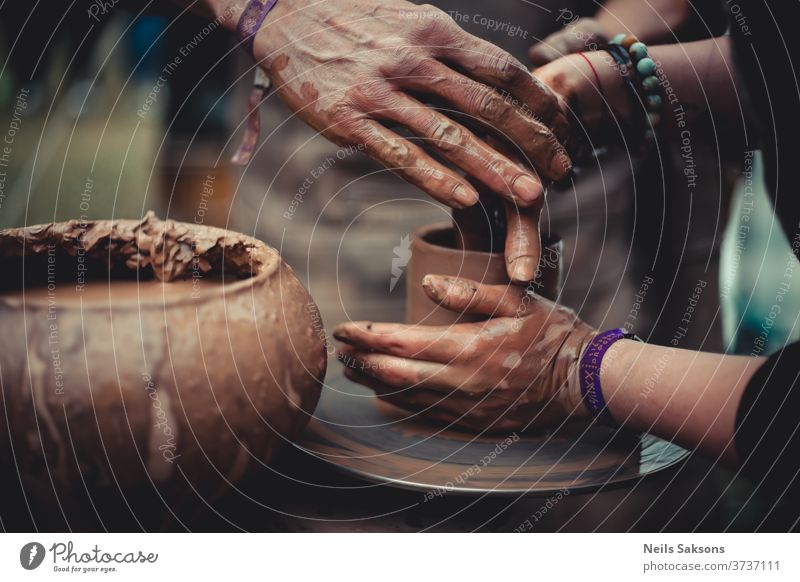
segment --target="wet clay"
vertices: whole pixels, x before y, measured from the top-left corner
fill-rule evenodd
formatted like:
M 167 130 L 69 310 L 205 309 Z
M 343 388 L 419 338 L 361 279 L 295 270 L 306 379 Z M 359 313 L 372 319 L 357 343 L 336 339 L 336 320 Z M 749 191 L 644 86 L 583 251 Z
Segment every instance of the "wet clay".
M 52 291 L 45 285 L 33 286 L 24 290 L 0 292 L 0 296 L 17 296 L 23 298 L 25 302 L 53 301 L 57 304 L 63 302 L 104 302 L 108 303 L 135 300 L 151 300 L 161 298 L 189 300 L 201 293 L 209 292 L 213 289 L 221 291 L 224 283 L 221 279 L 199 278 L 192 280 L 181 280 L 169 282 L 163 282 L 155 280 L 133 281 L 105 281 L 95 280 L 86 282 L 80 287 L 73 285 L 66 285 Z
M 277 253 L 255 239 L 226 230 L 192 224 L 160 220 L 150 211 L 143 220 L 90 221 L 85 223 L 76 220 L 3 230 L 0 234 L 0 255 L 5 260 L 13 257 L 50 255 L 62 252 L 73 257 L 99 261 L 109 270 L 123 266 L 129 270 L 143 270 L 160 281 L 171 281 L 213 271 L 218 277 L 227 274 L 242 278 L 253 276 L 260 268 L 270 268 L 270 264 L 279 260 Z
M 149 215 L 142 220 L 95 221 L 84 224 L 74 221 L 0 231 L 0 266 L 5 274 L 0 284 L 0 372 L 4 397 L 0 401 L 0 468 L 6 476 L 18 476 L 28 502 L 45 520 L 81 496 L 106 499 L 113 493 L 124 501 L 123 509 L 137 518 L 171 511 L 179 502 L 191 505 L 222 492 L 272 461 L 277 451 L 300 434 L 316 407 L 326 367 L 325 335 L 315 303 L 276 250 L 253 238 L 226 230 L 161 220 Z M 156 497 L 137 505 L 146 491 Z
M 422 281 L 426 274 L 437 274 L 470 279 L 487 284 L 510 285 L 503 252 L 493 253 L 459 249 L 454 230 L 449 223 L 439 223 L 419 228 L 414 234 L 411 247 L 412 253 L 408 268 L 406 312 L 406 322 L 428 325 L 446 325 L 458 322 L 480 321 L 480 317 L 450 311 L 430 301 L 422 289 Z M 557 297 L 561 282 L 563 244 L 558 236 L 543 236 L 542 245 L 542 255 L 536 280 L 529 284 L 531 291 L 553 300 Z

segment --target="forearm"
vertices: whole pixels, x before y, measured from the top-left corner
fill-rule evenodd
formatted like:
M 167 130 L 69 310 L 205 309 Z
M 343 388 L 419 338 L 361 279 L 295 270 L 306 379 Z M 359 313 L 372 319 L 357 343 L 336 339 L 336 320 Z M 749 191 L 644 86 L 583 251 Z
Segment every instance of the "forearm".
M 645 43 L 666 42 L 673 40 L 676 29 L 680 28 L 687 20 L 690 12 L 688 0 L 650 0 L 646 3 L 639 0 L 607 0 L 594 16 L 609 38 L 618 33 L 632 33 Z
M 729 39 L 720 38 L 688 43 L 649 47 L 649 54 L 660 66 L 657 72 L 660 81 L 663 104 L 659 131 L 671 141 L 682 141 L 700 117 L 709 116 L 720 134 L 744 136 L 743 128 L 747 121 L 741 101 L 742 92 L 736 86 Z M 576 107 L 585 125 L 601 141 L 619 133 L 621 127 L 631 123 L 634 114 L 641 115 L 641 111 L 636 110 L 616 64 L 606 51 L 598 51 L 582 55 L 571 55 L 538 71 L 547 78 L 556 76 L 552 69 L 566 75 L 575 86 L 572 90 Z
M 680 139 L 685 128 L 702 116 L 710 115 L 716 127 L 725 132 L 742 131 L 746 122 L 741 100 L 742 91 L 736 85 L 735 71 L 729 38 L 723 37 L 682 44 L 655 46 L 649 51 L 652 58 L 661 65 L 660 77 L 664 102 L 662 130 L 672 137 Z M 684 113 L 686 117 L 682 118 L 678 113 Z
M 648 432 L 672 440 L 692 450 L 697 450 L 709 458 L 721 460 L 732 467 L 738 464 L 734 441 L 737 410 L 747 383 L 765 359 L 697 352 L 668 347 L 649 345 L 630 340 L 623 340 L 616 343 L 605 356 L 601 369 L 601 382 L 605 398 L 614 419 L 632 430 Z

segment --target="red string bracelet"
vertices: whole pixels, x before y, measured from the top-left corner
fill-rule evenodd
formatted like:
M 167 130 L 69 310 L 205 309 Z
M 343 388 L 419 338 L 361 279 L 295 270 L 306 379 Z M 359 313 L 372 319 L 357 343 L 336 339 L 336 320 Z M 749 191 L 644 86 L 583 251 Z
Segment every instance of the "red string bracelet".
M 600 92 L 601 96 L 605 96 L 603 91 L 602 86 L 599 75 L 595 67 L 588 57 L 582 52 L 576 53 L 581 56 L 585 60 L 589 66 L 595 78 L 598 89 Z
M 258 145 L 260 130 L 260 105 L 271 84 L 269 78 L 257 63 L 254 82 L 248 101 L 248 109 L 242 141 L 240 145 L 232 159 L 233 164 L 243 166 L 249 163 Z M 255 37 L 269 13 L 279 0 L 250 0 L 241 16 L 237 25 L 236 35 L 243 48 L 254 58 L 253 49 Z

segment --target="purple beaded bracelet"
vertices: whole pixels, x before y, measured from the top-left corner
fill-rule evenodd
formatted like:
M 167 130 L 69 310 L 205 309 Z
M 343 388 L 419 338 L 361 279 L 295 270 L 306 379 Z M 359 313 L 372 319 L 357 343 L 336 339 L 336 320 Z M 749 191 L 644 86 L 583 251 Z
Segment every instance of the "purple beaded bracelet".
M 579 372 L 581 394 L 584 402 L 592 416 L 605 424 L 616 425 L 608 410 L 602 391 L 600 380 L 600 371 L 603 358 L 611 345 L 622 339 L 638 339 L 635 335 L 627 332 L 621 328 L 617 328 L 600 333 L 590 342 L 581 358 Z

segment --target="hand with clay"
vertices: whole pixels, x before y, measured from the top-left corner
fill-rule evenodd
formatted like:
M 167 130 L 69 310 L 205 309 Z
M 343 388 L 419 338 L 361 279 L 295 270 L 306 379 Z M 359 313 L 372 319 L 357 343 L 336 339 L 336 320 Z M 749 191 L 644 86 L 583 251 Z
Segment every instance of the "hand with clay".
M 337 326 L 333 337 L 346 344 L 339 352 L 347 377 L 374 390 L 379 398 L 406 410 L 419 412 L 427 417 L 477 430 L 504 431 L 523 430 L 531 426 L 555 426 L 568 419 L 588 417 L 582 401 L 577 375 L 579 356 L 596 332 L 569 309 L 532 294 L 520 286 L 487 285 L 464 279 L 427 275 L 422 285 L 431 300 L 450 310 L 492 317 L 484 322 L 455 324 L 450 326 L 415 326 L 387 323 L 352 322 Z
M 415 5 L 403 0 L 349 0 L 341 2 L 313 0 L 278 0 L 254 38 L 254 58 L 267 73 L 281 98 L 304 121 L 339 145 L 357 145 L 377 161 L 444 204 L 459 209 L 477 204 L 478 194 L 469 179 L 476 181 L 520 209 L 542 204 L 545 182 L 566 178 L 572 163 L 561 144 L 568 123 L 558 97 L 529 73 L 525 66 L 501 49 L 462 30 L 445 12 L 428 5 Z M 209 5 L 228 27 L 235 27 L 247 0 L 206 0 Z M 518 163 L 482 136 L 491 134 L 505 141 L 525 163 Z M 392 130 L 392 126 L 401 128 L 417 137 L 407 138 Z M 525 236 L 538 237 L 538 233 L 528 229 Z
M 543 194 L 541 178 L 512 161 L 442 111 L 456 112 L 516 144 L 544 179 L 564 179 L 570 168 L 551 127 L 558 131 L 567 124 L 556 97 L 510 55 L 491 44 L 462 31 L 447 14 L 431 6 L 418 6 L 402 0 L 350 0 L 343 2 L 300 0 L 280 0 L 255 39 L 254 50 L 257 62 L 266 70 L 281 97 L 301 118 L 338 144 L 363 144 L 370 156 L 440 201 L 454 207 L 466 207 L 478 201 L 476 192 L 462 176 L 441 164 L 413 142 L 386 128 L 387 124 L 404 127 L 439 155 L 503 197 L 528 207 Z M 424 104 L 419 99 L 432 99 L 444 105 L 440 111 Z

